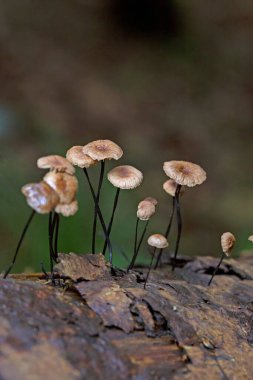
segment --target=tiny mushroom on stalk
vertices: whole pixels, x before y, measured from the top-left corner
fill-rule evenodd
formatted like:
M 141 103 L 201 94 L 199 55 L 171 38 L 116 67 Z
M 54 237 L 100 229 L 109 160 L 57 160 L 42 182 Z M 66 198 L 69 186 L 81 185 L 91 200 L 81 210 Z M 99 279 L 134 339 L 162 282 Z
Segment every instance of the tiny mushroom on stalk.
M 148 238 L 148 242 L 147 240 L 149 246 L 154 247 L 153 254 L 152 252 L 152 257 L 149 268 L 146 278 L 144 286 L 145 289 L 146 285 L 150 272 L 155 254 L 157 249 L 163 249 L 169 246 L 168 241 L 166 237 L 161 234 L 153 234 Z
M 172 179 L 177 185 L 175 193 L 175 204 L 177 212 L 177 220 L 178 230 L 174 258 L 176 261 L 181 236 L 182 228 L 182 222 L 180 206 L 179 197 L 181 191 L 183 186 L 192 187 L 202 184 L 206 179 L 206 172 L 198 165 L 190 162 L 184 161 L 179 161 L 171 160 L 173 161 L 164 162 L 163 168 L 166 175 Z M 168 189 L 168 184 L 164 187 Z
M 97 225 L 98 208 L 101 214 L 101 211 L 99 205 L 100 195 L 103 181 L 104 177 L 105 165 L 105 160 L 113 160 L 111 159 L 117 160 L 121 158 L 123 154 L 123 150 L 117 144 L 112 141 L 107 139 L 103 140 L 99 140 L 93 141 L 82 147 L 83 154 L 89 157 L 96 162 L 100 161 L 101 165 L 99 181 L 95 200 L 94 198 L 95 206 L 93 223 L 92 246 L 92 253 L 94 254 L 96 250 L 96 240 L 95 242 Z M 84 171 L 87 178 L 88 179 L 87 167 L 84 167 Z M 104 230 L 105 238 L 107 240 L 109 239 Z M 102 227 L 104 223 L 100 220 Z
M 83 169 L 84 168 L 88 168 L 97 164 L 98 161 L 94 160 L 89 156 L 88 155 L 83 153 L 83 146 L 73 146 L 68 150 L 66 154 L 66 158 L 72 165 L 77 166 Z
M 175 199 L 177 187 L 178 186 L 176 182 L 172 179 L 168 179 L 170 180 L 165 181 L 163 185 L 163 187 L 164 191 L 172 197 L 172 208 L 170 216 L 169 221 L 167 228 L 165 232 L 165 237 L 168 239 L 171 229 L 174 215 L 175 209 Z M 155 269 L 157 268 L 161 259 L 163 251 L 163 250 L 161 247 L 157 256 L 155 267 Z M 185 186 L 182 186 L 180 192 L 181 197 L 185 191 Z
M 226 232 L 221 235 L 221 239 L 222 255 L 220 260 L 210 279 L 208 283 L 208 286 L 210 286 L 214 277 L 218 271 L 220 266 L 222 262 L 225 257 L 230 257 L 231 253 L 232 250 L 235 244 L 236 240 L 235 236 L 230 232 Z
M 141 171 L 132 166 L 128 165 L 124 165 L 122 166 L 118 166 L 114 168 L 109 172 L 107 176 L 109 181 L 113 186 L 117 188 L 114 201 L 112 212 L 109 224 L 107 229 L 108 237 L 110 234 L 117 205 L 119 196 L 120 190 L 128 190 L 136 188 L 141 184 L 143 179 L 143 175 Z M 105 241 L 105 243 L 103 252 L 104 256 L 106 251 L 107 245 Z M 110 252 L 110 256 L 113 254 Z M 110 259 L 111 262 L 111 256 Z
M 36 212 L 40 214 L 45 214 L 50 213 L 54 210 L 57 205 L 59 201 L 59 196 L 46 182 L 42 181 L 38 183 L 30 183 L 23 186 L 21 190 L 25 197 L 28 204 L 32 209 L 32 213 L 31 213 L 25 226 L 22 232 L 16 248 L 14 256 L 12 261 L 9 267 L 4 274 L 4 278 L 6 278 L 14 265 L 24 238 Z M 52 249 L 50 233 L 49 234 L 50 253 L 51 269 L 52 273 L 52 268 L 54 256 Z
M 137 215 L 135 232 L 134 247 L 134 251 L 131 262 L 129 265 L 128 270 L 132 269 L 133 268 L 140 249 L 143 240 L 147 229 L 150 218 L 154 215 L 156 210 L 157 200 L 151 197 L 147 197 L 149 198 L 146 198 L 138 204 Z M 141 236 L 138 243 L 138 228 L 140 219 L 142 221 L 146 221 L 146 223 Z
M 57 155 L 48 155 L 50 156 L 45 156 L 40 158 L 37 160 L 37 164 L 38 168 L 43 169 L 48 169 L 52 171 L 59 172 L 64 172 L 68 174 L 72 175 L 75 173 L 75 169 L 71 163 L 64 157 Z

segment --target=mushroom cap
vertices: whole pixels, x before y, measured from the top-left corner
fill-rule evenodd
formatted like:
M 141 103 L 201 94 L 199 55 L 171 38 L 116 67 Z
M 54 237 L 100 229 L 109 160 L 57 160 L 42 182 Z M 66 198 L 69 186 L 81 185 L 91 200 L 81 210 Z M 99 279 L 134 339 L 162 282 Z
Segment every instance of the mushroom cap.
M 83 147 L 83 153 L 89 156 L 94 160 L 100 161 L 102 160 L 109 159 L 107 160 L 113 159 L 118 160 L 123 154 L 123 152 L 121 148 L 115 143 L 110 140 L 97 140 L 92 142 L 91 142 Z
M 225 255 L 229 257 L 232 250 L 236 241 L 235 236 L 230 232 L 226 232 L 221 235 L 221 243 L 222 249 L 225 254 Z
M 59 155 L 50 155 L 39 158 L 37 161 L 37 164 L 38 168 L 45 169 L 49 169 L 53 171 L 59 172 L 63 172 L 67 173 L 71 175 L 75 173 L 75 169 L 73 166 L 66 158 Z
M 153 203 L 155 207 L 158 203 L 158 202 L 155 198 L 151 197 L 147 197 L 143 200 L 146 201 Z
M 73 146 L 67 151 L 66 156 L 67 160 L 73 165 L 77 166 L 81 168 L 88 168 L 94 165 L 98 162 L 94 160 L 89 156 L 83 153 L 83 146 Z
M 118 166 L 114 168 L 109 172 L 107 176 L 112 185 L 118 188 L 123 189 L 133 189 L 137 187 L 141 184 L 143 177 L 143 175 L 139 170 L 132 166 L 128 165 L 124 165 L 122 166 Z
M 172 179 L 168 179 L 170 180 L 165 181 L 163 185 L 163 189 L 166 190 L 164 191 L 173 197 L 175 197 L 176 191 L 178 184 Z M 182 186 L 181 190 L 180 191 L 180 195 L 184 195 L 183 194 L 185 190 L 185 186 Z
M 206 172 L 198 165 L 190 162 L 182 161 L 169 161 L 164 163 L 163 168 L 167 176 L 174 180 L 177 184 L 186 186 L 191 187 L 202 184 L 206 179 Z
M 69 204 L 76 198 L 76 194 L 78 189 L 78 182 L 76 177 L 72 175 L 70 175 L 66 173 L 52 172 L 48 172 L 44 177 L 43 179 L 48 185 L 52 187 L 59 196 L 60 200 L 59 203 L 64 204 Z
M 154 215 L 156 210 L 155 205 L 149 201 L 144 201 L 146 200 L 139 202 L 137 213 L 137 217 L 141 220 L 145 221 L 150 219 L 150 217 Z
M 73 216 L 78 210 L 78 204 L 77 200 L 75 200 L 69 204 L 58 204 L 55 209 L 55 213 L 56 212 L 59 214 L 61 214 L 66 217 Z
M 28 205 L 38 213 L 43 214 L 49 213 L 54 210 L 59 201 L 59 196 L 46 182 L 42 181 L 38 183 L 31 183 L 24 185 L 21 189 L 22 193 L 25 195 Z
M 167 238 L 160 234 L 154 234 L 149 237 L 147 242 L 148 242 L 149 245 L 156 248 L 160 248 L 162 249 L 168 247 L 169 244 L 168 243 Z
M 250 235 L 248 238 L 248 240 L 252 242 L 253 244 L 253 235 Z

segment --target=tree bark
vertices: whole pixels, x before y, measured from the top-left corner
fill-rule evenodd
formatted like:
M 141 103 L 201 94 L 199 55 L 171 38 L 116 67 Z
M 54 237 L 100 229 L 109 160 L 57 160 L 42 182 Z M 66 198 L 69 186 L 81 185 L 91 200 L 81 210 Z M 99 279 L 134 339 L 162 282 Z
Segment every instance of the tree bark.
M 151 272 L 147 286 L 143 289 L 147 268 L 141 268 L 128 272 L 116 269 L 113 275 L 100 254 L 82 256 L 60 254 L 60 263 L 56 265 L 58 287 L 54 287 L 39 274 L 27 275 L 13 275 L 9 279 L 0 281 L 0 380 L 62 380 L 101 379 L 105 380 L 122 379 L 201 379 L 239 379 L 253 379 L 253 316 L 253 262 L 251 258 L 238 260 L 224 260 L 211 286 L 207 287 L 208 280 L 217 263 L 218 259 L 207 257 L 181 260 L 181 264 L 173 273 L 169 264 Z

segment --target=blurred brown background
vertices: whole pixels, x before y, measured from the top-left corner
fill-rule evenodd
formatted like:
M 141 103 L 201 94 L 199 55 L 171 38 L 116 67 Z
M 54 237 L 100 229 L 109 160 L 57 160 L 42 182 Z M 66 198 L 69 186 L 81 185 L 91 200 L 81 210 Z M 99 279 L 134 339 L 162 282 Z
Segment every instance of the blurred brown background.
M 131 255 L 136 206 L 143 197 L 151 195 L 159 198 L 159 211 L 152 221 L 150 232 L 163 231 L 166 227 L 171 201 L 161 188 L 166 178 L 162 169 L 163 160 L 184 159 L 201 164 L 208 172 L 208 181 L 200 187 L 189 190 L 182 199 L 184 228 L 181 252 L 185 254 L 219 255 L 219 234 L 229 229 L 238 236 L 237 252 L 251 248 L 246 237 L 253 232 L 252 123 L 253 115 L 253 3 L 249 0 L 240 1 L 182 0 L 128 0 L 55 0 L 51 1 L 25 0 L 0 0 L 0 196 L 1 270 L 5 267 L 12 255 L 21 230 L 30 212 L 19 190 L 24 183 L 39 180 L 44 173 L 35 167 L 37 156 L 54 153 L 64 154 L 71 145 L 82 145 L 99 138 L 110 138 L 121 145 L 125 153 L 120 162 L 135 165 L 144 172 L 145 179 L 141 188 L 122 194 L 113 233 L 113 240 L 116 247 Z M 80 183 L 80 210 L 77 216 L 63 221 L 60 246 L 62 251 L 88 252 L 90 247 L 92 201 L 82 174 L 78 172 Z M 39 269 L 40 260 L 47 261 L 47 218 L 39 215 L 27 236 L 16 270 L 27 268 Z M 114 190 L 106 182 L 102 199 L 105 216 L 109 216 Z M 126 264 L 121 255 L 117 253 L 117 265 Z M 93 180 L 97 179 L 98 169 L 93 169 Z M 102 240 L 99 234 L 98 241 L 101 247 Z M 117 164 L 110 162 L 108 169 Z

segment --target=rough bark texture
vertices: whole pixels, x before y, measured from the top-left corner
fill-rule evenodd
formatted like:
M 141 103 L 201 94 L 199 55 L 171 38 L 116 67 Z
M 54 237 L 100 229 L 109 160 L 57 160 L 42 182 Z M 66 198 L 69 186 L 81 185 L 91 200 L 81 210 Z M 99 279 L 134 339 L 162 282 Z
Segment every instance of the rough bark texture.
M 217 263 L 217 259 L 207 257 L 181 261 L 181 267 L 171 272 L 169 264 L 151 273 L 145 291 L 143 287 L 146 268 L 126 273 L 118 269 L 112 274 L 100 255 L 80 257 L 60 254 L 60 262 L 56 267 L 59 285 L 54 287 L 39 275 L 17 275 L 5 280 L 0 280 L 0 380 L 27 380 L 122 379 L 239 379 L 253 379 L 253 316 L 253 260 L 249 258 L 238 261 L 232 260 L 225 260 L 210 287 L 206 286 L 212 272 Z

